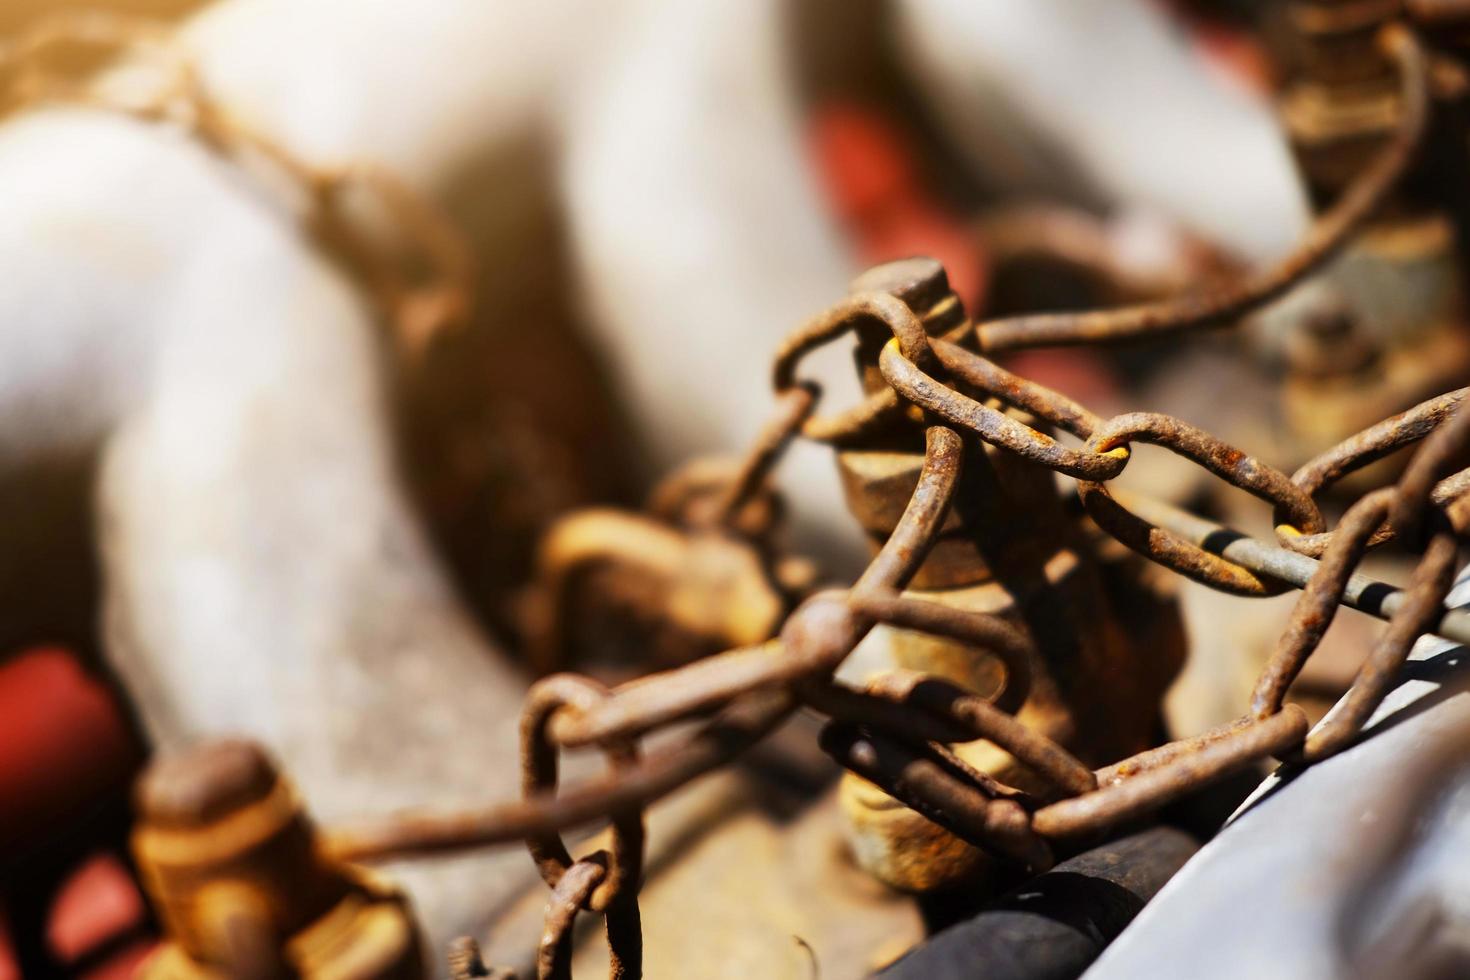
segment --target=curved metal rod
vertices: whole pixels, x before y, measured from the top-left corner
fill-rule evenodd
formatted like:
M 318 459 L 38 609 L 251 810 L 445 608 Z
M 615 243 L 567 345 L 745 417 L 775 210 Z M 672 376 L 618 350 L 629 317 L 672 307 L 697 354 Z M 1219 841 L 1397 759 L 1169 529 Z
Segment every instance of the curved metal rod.
M 1044 346 L 1071 346 L 1150 338 L 1229 323 L 1284 294 L 1338 252 L 1362 222 L 1374 213 L 1410 166 L 1427 128 L 1429 101 L 1427 57 L 1409 28 L 1391 24 L 1381 36 L 1381 42 L 1397 65 L 1401 81 L 1402 114 L 1396 134 L 1332 207 L 1318 219 L 1299 246 L 1274 266 L 1231 286 L 1160 302 L 1099 311 L 1026 315 L 980 324 L 975 328 L 981 352 L 992 352 Z

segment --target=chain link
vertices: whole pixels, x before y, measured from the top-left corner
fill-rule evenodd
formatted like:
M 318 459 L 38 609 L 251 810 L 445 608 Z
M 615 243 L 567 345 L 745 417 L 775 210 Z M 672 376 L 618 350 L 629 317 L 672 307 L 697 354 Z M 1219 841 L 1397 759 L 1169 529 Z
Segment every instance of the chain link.
M 1311 763 L 1337 752 L 1359 734 L 1419 635 L 1437 626 L 1453 576 L 1470 470 L 1441 477 L 1470 447 L 1470 414 L 1458 412 L 1465 390 L 1441 395 L 1352 437 L 1288 475 L 1177 418 L 1137 412 L 1106 419 L 1058 392 L 1009 372 L 971 348 L 969 323 L 930 339 L 919 316 L 890 294 L 862 293 L 837 304 L 796 331 L 778 351 L 773 372 L 779 412 L 733 477 L 722 482 L 708 520 L 729 525 L 756 494 L 794 433 L 821 442 L 849 444 L 914 405 L 929 417 L 924 468 L 898 526 L 852 588 L 817 593 L 793 611 L 776 638 L 605 690 L 566 674 L 535 685 L 526 714 L 527 794 L 519 808 L 386 821 L 328 834 L 329 850 L 357 859 L 526 837 L 554 893 L 542 963 L 561 964 L 567 924 L 577 908 L 610 909 L 637 886 L 627 864 L 636 813 L 660 796 L 737 755 L 802 704 L 829 716 L 820 745 L 839 762 L 961 838 L 1033 871 L 1051 866 L 1055 843 L 1108 830 L 1267 757 Z M 952 504 L 965 454 L 959 430 L 1073 479 L 1095 525 L 1147 558 L 1217 589 L 1248 595 L 1279 594 L 1288 584 L 1246 568 L 1122 507 L 1106 486 L 1126 468 L 1134 442 L 1149 442 L 1186 457 L 1227 483 L 1274 505 L 1279 538 L 1301 555 L 1321 556 L 1255 689 L 1249 714 L 1231 723 L 1092 771 L 1063 746 L 1013 717 L 1029 688 L 1034 644 L 1027 632 L 995 616 L 943 607 L 899 592 L 932 546 Z M 1403 175 L 1423 135 L 1427 106 L 1425 56 L 1410 33 L 1395 28 L 1382 39 L 1401 70 L 1404 112 L 1397 136 L 1290 257 L 1258 278 L 1209 295 L 1104 313 L 1027 317 L 980 325 L 980 351 L 1153 336 L 1231 321 L 1286 291 L 1335 252 Z M 1285 693 L 1327 628 L 1364 553 L 1395 536 L 1423 552 L 1405 594 L 1341 705 L 1314 729 Z M 880 622 L 982 646 L 999 658 L 1007 674 L 1000 694 L 988 699 L 938 677 L 893 671 L 859 691 L 831 680 L 833 671 L 868 631 Z M 839 415 L 813 415 L 821 391 L 796 375 L 803 356 L 865 322 L 875 321 L 894 334 L 878 358 L 886 387 Z M 1422 440 L 1398 484 L 1363 497 L 1330 532 L 1314 498 L 1349 472 Z M 1038 776 L 1049 791 L 1045 799 L 1005 785 L 965 764 L 946 745 L 988 739 Z M 555 796 L 555 752 L 575 746 L 600 746 L 614 761 L 616 779 L 594 780 Z M 602 817 L 613 820 L 615 850 L 573 863 L 554 831 Z M 653 730 L 720 710 L 725 712 L 659 760 L 634 761 L 632 744 Z M 1084 441 L 1072 449 L 1007 408 Z M 683 489 L 663 499 L 689 500 Z M 581 867 L 576 886 L 561 887 Z
M 1449 515 L 1470 489 L 1470 470 L 1443 477 L 1470 445 L 1470 415 L 1457 411 L 1466 391 L 1449 392 L 1353 436 L 1289 476 L 1181 420 L 1152 412 L 1103 418 L 1062 394 L 1009 372 L 968 347 L 969 324 L 930 339 L 919 317 L 889 294 L 857 294 L 810 321 L 783 344 L 772 372 L 782 409 L 712 512 L 725 523 L 754 495 L 794 432 L 822 442 L 851 442 L 913 405 L 929 415 L 925 467 L 899 524 L 853 588 L 814 595 L 791 615 L 777 638 L 600 692 L 547 702 L 536 712 L 539 752 L 575 745 L 623 746 L 658 727 L 769 697 L 769 708 L 718 755 L 723 762 L 803 703 L 831 718 L 819 741 L 832 757 L 943 827 L 1004 859 L 1038 871 L 1051 864 L 1055 842 L 1098 832 L 1157 810 L 1185 793 L 1270 757 L 1314 763 L 1348 745 L 1379 704 L 1417 636 L 1436 628 L 1454 572 L 1458 538 Z M 1279 537 L 1297 552 L 1321 557 L 1257 686 L 1247 716 L 1193 738 L 1181 739 L 1096 770 L 1013 715 L 1028 692 L 1033 645 L 1027 632 L 993 616 L 943 607 L 898 593 L 931 546 L 955 496 L 963 442 L 957 429 L 1076 480 L 1086 512 L 1103 531 L 1156 562 L 1223 591 L 1272 596 L 1289 585 L 1234 563 L 1124 509 L 1106 487 L 1126 467 L 1135 441 L 1160 445 L 1273 506 Z M 1427 110 L 1424 57 L 1412 34 L 1396 28 L 1382 38 L 1401 70 L 1405 111 L 1397 136 L 1291 256 L 1261 277 L 1210 296 L 1104 313 L 1013 319 L 978 327 L 981 351 L 1170 334 L 1232 320 L 1280 295 L 1331 256 L 1398 181 L 1419 143 Z M 1310 732 L 1302 709 L 1285 701 L 1286 691 L 1326 630 L 1364 553 L 1398 533 L 1402 544 L 1416 544 L 1420 526 L 1431 527 L 1409 587 L 1341 705 Z M 832 681 L 832 671 L 876 622 L 984 646 L 1004 663 L 1005 687 L 991 699 L 924 673 L 890 672 L 861 692 Z M 867 319 L 894 333 L 878 359 L 887 387 L 842 414 L 813 416 L 820 389 L 796 379 L 801 358 Z M 1351 471 L 1424 440 L 1397 486 L 1365 496 L 1329 531 L 1314 497 Z M 652 778 L 597 807 L 568 811 L 546 780 L 529 781 L 526 806 L 540 800 L 542 819 L 560 826 L 643 807 L 680 782 Z M 992 742 L 1042 778 L 1051 798 L 1036 798 L 972 769 L 944 746 L 979 739 Z M 346 855 L 381 858 L 414 843 L 390 822 L 365 836 L 335 836 Z M 433 834 L 446 846 L 485 842 L 446 821 Z M 1006 408 L 1083 440 L 1081 448 L 1067 447 Z M 680 772 L 691 777 L 718 764 L 706 754 Z
M 537 959 L 538 977 L 569 977 L 572 925 L 582 909 L 604 914 L 615 977 L 640 975 L 642 955 L 637 897 L 644 853 L 643 810 L 654 801 L 738 756 L 804 705 L 829 717 L 820 744 L 833 758 L 963 839 L 1033 871 L 1051 866 L 1057 842 L 1107 830 L 1267 757 L 1318 762 L 1354 740 L 1391 685 L 1416 637 L 1439 626 L 1469 511 L 1470 469 L 1445 476 L 1470 450 L 1470 413 L 1459 412 L 1466 390 L 1447 393 L 1362 431 L 1288 476 L 1180 419 L 1150 412 L 1103 418 L 1066 396 L 1008 371 L 983 356 L 994 351 L 1153 337 L 1228 323 L 1281 295 L 1337 252 L 1401 179 L 1422 142 L 1428 111 L 1426 56 L 1410 31 L 1394 26 L 1381 39 L 1401 73 L 1402 114 L 1395 136 L 1290 256 L 1260 275 L 1202 295 L 1111 311 L 1018 317 L 929 335 L 925 319 L 887 292 L 864 292 L 840 302 L 794 332 L 777 353 L 773 369 L 778 411 L 745 458 L 720 470 L 682 470 L 653 496 L 666 536 L 697 528 L 761 539 L 773 522 L 768 477 L 794 437 L 847 445 L 906 413 L 927 418 L 925 463 L 900 522 L 852 588 L 811 594 L 784 620 L 777 636 L 611 688 L 572 674 L 552 674 L 531 687 L 521 719 L 522 800 L 459 813 L 418 812 L 325 830 L 321 848 L 332 858 L 359 861 L 523 840 L 551 893 Z M 1274 506 L 1280 540 L 1301 555 L 1320 557 L 1242 718 L 1202 735 L 1177 740 L 1096 770 L 1014 716 L 1030 689 L 1035 643 L 1028 632 L 996 616 L 945 607 L 901 593 L 939 534 L 955 498 L 966 451 L 962 432 L 1078 481 L 1081 501 L 1095 525 L 1141 555 L 1216 589 L 1248 595 L 1274 595 L 1288 584 L 1239 565 L 1123 507 L 1106 486 L 1127 467 L 1133 442 L 1161 445 Z M 156 96 L 129 104 L 46 72 L 42 56 L 59 43 L 82 41 L 113 52 L 167 51 L 167 37 L 117 19 L 94 18 L 38 30 L 0 53 L 13 109 L 54 99 L 93 105 L 186 127 L 201 142 L 229 158 L 264 157 L 294 180 L 310 203 L 309 227 L 367 281 L 398 322 L 400 337 L 412 345 L 465 307 L 468 261 L 447 222 L 376 167 L 311 168 L 224 111 L 175 52 Z M 1366 552 L 1394 538 L 1421 556 L 1403 597 L 1341 704 L 1313 730 L 1286 691 L 1322 638 Z M 879 622 L 980 646 L 995 654 L 1006 672 L 1002 691 L 988 699 L 938 677 L 895 671 L 858 691 L 833 680 L 833 672 Z M 821 390 L 796 376 L 804 355 L 867 323 L 892 332 L 878 359 L 885 386 L 843 413 L 815 415 Z M 345 199 L 364 187 L 376 194 L 438 271 L 429 287 L 415 287 L 351 224 Z M 1398 483 L 1359 499 L 1329 532 L 1314 498 L 1352 471 L 1421 441 Z M 1038 775 L 1044 794 L 1023 792 L 969 766 L 945 746 L 986 739 Z M 609 773 L 559 788 L 559 752 L 593 746 L 607 755 Z M 609 846 L 574 860 L 560 833 L 601 820 L 610 824 Z M 711 715 L 677 744 L 644 755 L 639 740 L 656 730 Z M 1065 447 L 1045 429 L 1060 430 L 1084 443 Z M 646 543 L 641 524 L 613 528 Z M 544 662 L 565 660 L 559 646 Z

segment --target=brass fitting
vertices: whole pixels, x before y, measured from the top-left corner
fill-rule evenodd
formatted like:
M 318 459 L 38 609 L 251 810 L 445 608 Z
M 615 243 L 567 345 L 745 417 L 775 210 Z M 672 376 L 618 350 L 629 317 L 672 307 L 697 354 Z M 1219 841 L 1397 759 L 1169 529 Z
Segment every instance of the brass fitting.
M 287 977 L 380 980 L 423 977 L 420 940 L 405 897 L 376 876 L 325 861 L 317 855 L 314 830 L 294 790 L 258 746 L 242 740 L 216 742 L 153 765 L 140 781 L 137 793 L 138 824 L 131 841 L 145 887 L 165 929 L 167 942 L 139 971 L 150 980 L 199 980 L 229 977 Z

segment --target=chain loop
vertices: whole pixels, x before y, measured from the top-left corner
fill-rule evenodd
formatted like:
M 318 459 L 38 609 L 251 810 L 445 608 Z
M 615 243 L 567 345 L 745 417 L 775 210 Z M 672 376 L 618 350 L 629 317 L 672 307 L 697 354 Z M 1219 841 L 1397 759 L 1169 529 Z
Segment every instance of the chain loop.
M 1406 600 L 1395 613 L 1357 674 L 1348 692 L 1308 735 L 1301 755 L 1304 762 L 1313 763 L 1341 751 L 1356 737 L 1387 694 L 1420 635 L 1433 629 L 1443 611 L 1443 603 L 1453 585 L 1458 544 L 1453 534 L 1440 532 L 1431 539 L 1406 591 Z
M 1109 829 L 1269 756 L 1315 763 L 1357 738 L 1383 699 L 1419 635 L 1438 626 L 1455 570 L 1458 536 L 1470 522 L 1470 469 L 1443 477 L 1470 449 L 1470 414 L 1456 411 L 1469 389 L 1447 393 L 1359 433 L 1304 465 L 1291 478 L 1177 418 L 1151 413 L 1102 416 L 975 353 L 1161 336 L 1231 322 L 1286 292 L 1333 255 L 1403 176 L 1424 136 L 1428 106 L 1426 56 L 1411 33 L 1395 27 L 1381 38 L 1400 70 L 1403 111 L 1394 137 L 1289 256 L 1270 270 L 1209 293 L 1109 311 L 1025 316 L 928 335 L 964 315 L 951 297 L 922 317 L 889 292 L 862 292 L 832 306 L 785 339 L 772 369 L 778 411 L 746 454 L 731 466 L 679 472 L 652 501 L 667 522 L 599 512 L 578 547 L 552 534 L 545 553 L 558 590 L 585 564 L 625 551 L 668 570 L 673 538 L 694 528 L 718 538 L 762 539 L 778 515 L 770 474 L 795 436 L 848 445 L 904 416 L 944 420 L 927 428 L 924 465 L 899 523 L 852 588 L 812 594 L 785 618 L 779 636 L 609 689 L 587 678 L 558 673 L 532 685 L 521 716 L 521 801 L 459 814 L 420 814 L 324 835 L 323 853 L 354 860 L 523 840 L 551 892 L 537 963 L 538 977 L 569 977 L 573 926 L 580 909 L 604 914 L 615 978 L 641 974 L 640 886 L 645 806 L 747 750 L 803 704 L 830 717 L 820 744 L 841 763 L 961 838 L 1033 871 L 1051 866 L 1054 843 Z M 1276 594 L 1285 583 L 1223 558 L 1121 506 L 1106 485 L 1127 467 L 1135 441 L 1162 446 L 1274 506 L 1278 535 L 1300 555 L 1321 555 L 1287 627 L 1253 694 L 1250 715 L 1199 736 L 1171 742 L 1097 770 L 1015 716 L 1027 698 L 1039 649 L 1030 634 L 1001 619 L 918 599 L 901 591 L 920 567 L 953 505 L 969 441 L 949 426 L 1076 481 L 1085 510 L 1102 530 L 1159 564 L 1218 589 L 1248 595 Z M 181 56 L 151 96 L 128 104 L 93 87 L 68 85 L 42 70 L 44 55 L 60 41 L 80 39 L 119 52 L 166 42 L 98 20 L 76 29 L 39 33 L 0 52 L 12 100 L 66 99 L 180 125 L 213 151 L 238 162 L 263 159 L 297 185 L 309 231 L 357 272 L 397 322 L 400 341 L 419 347 L 440 323 L 465 315 L 469 262 L 448 222 L 387 173 L 373 166 L 313 167 L 227 113 Z M 1285 695 L 1332 620 L 1365 552 L 1395 535 L 1421 558 L 1386 627 L 1340 705 L 1314 729 Z M 983 648 L 1005 667 L 1005 685 L 993 701 L 939 677 L 895 671 L 856 691 L 832 680 L 833 673 L 870 629 L 879 622 Z M 892 332 L 877 359 L 886 387 L 838 415 L 816 416 L 820 387 L 796 376 L 805 355 L 868 323 Z M 1397 485 L 1359 499 L 1329 534 L 1314 498 L 1349 473 L 1422 439 Z M 381 207 L 434 273 L 419 282 L 353 225 L 352 213 L 362 194 Z M 1044 798 L 1007 786 L 963 762 L 947 745 L 984 738 L 1040 777 Z M 558 789 L 559 752 L 595 745 L 610 763 L 606 775 Z M 609 846 L 574 861 L 560 833 L 599 819 L 609 822 Z M 676 745 L 643 757 L 638 740 L 668 725 L 718 712 Z M 1085 441 L 1081 449 L 1064 446 L 1048 433 L 1058 430 Z M 561 591 L 553 591 L 552 615 L 561 629 Z M 1007 412 L 1029 412 L 1034 426 Z
M 1470 388 L 1463 388 L 1434 397 L 1351 436 L 1305 463 L 1290 478 L 1303 492 L 1315 498 L 1348 475 L 1430 435 L 1455 412 Z M 1328 533 L 1310 533 L 1292 525 L 1290 516 L 1278 510 L 1275 516 L 1278 537 L 1282 544 L 1300 553 L 1319 558 L 1325 553 L 1332 536 Z M 1376 530 L 1367 545 L 1371 548 L 1392 539 L 1393 529 L 1385 527 Z
M 1316 221 L 1299 247 L 1274 266 L 1239 283 L 1203 293 L 1160 302 L 1099 311 L 1024 315 L 977 325 L 978 349 L 987 353 L 1050 346 L 1069 346 L 1149 339 L 1229 324 L 1283 295 L 1338 253 L 1361 223 L 1377 211 L 1414 160 L 1427 131 L 1430 105 L 1428 57 L 1413 32 L 1400 25 L 1390 25 L 1378 39 L 1400 71 L 1400 115 L 1394 136 L 1334 205 Z
M 566 674 L 549 676 L 533 685 L 528 693 L 521 721 L 522 759 L 522 791 L 527 798 L 556 791 L 558 779 L 558 747 L 548 735 L 549 722 L 556 711 L 564 707 L 586 710 L 608 698 L 606 689 L 587 678 Z M 640 877 L 645 834 L 640 810 L 612 814 L 612 848 L 606 877 L 592 892 L 586 908 L 603 912 L 619 894 L 636 892 Z M 561 836 L 555 832 L 528 836 L 526 843 L 543 879 L 553 888 L 574 864 Z M 615 773 L 628 770 L 638 761 L 638 751 L 631 742 L 619 740 L 603 744 Z
M 1068 449 L 1044 433 L 938 382 L 902 353 L 896 342 L 889 341 L 880 355 L 880 369 L 884 377 L 902 398 L 954 424 L 973 432 L 986 442 L 1011 451 L 1026 459 L 1080 480 L 1107 480 L 1116 477 L 1126 465 L 1129 453 L 1126 447 L 1100 452 Z
M 918 363 L 938 367 L 923 320 L 902 301 L 888 293 L 868 292 L 852 296 L 817 315 L 784 340 L 776 353 L 772 372 L 774 388 L 779 395 L 798 386 L 796 370 L 806 355 L 855 329 L 864 320 L 875 321 L 891 331 L 903 351 Z M 870 433 L 890 420 L 901 408 L 892 389 L 883 389 L 868 396 L 863 402 L 836 415 L 808 417 L 801 424 L 801 434 L 812 441 L 831 443 L 847 442 Z M 947 339 L 958 339 L 968 334 L 972 327 L 966 321 L 946 334 Z
M 1386 488 L 1365 497 L 1349 509 L 1333 533 L 1318 569 L 1297 600 L 1291 618 L 1253 692 L 1251 708 L 1254 717 L 1262 719 L 1280 711 L 1288 689 L 1332 622 L 1350 577 L 1371 544 L 1372 536 L 1386 517 L 1394 495 L 1393 488 Z
M 1323 520 L 1314 502 L 1279 471 L 1178 419 L 1154 413 L 1129 413 L 1110 420 L 1094 431 L 1087 444 L 1091 452 L 1105 452 L 1138 440 L 1158 445 L 1194 462 L 1235 486 L 1276 505 L 1313 532 L 1323 529 Z M 1192 579 L 1234 594 L 1260 596 L 1279 594 L 1289 586 L 1262 577 L 1209 552 L 1169 530 L 1154 525 L 1123 508 L 1100 482 L 1080 481 L 1077 490 L 1088 513 L 1100 528 L 1137 552 Z

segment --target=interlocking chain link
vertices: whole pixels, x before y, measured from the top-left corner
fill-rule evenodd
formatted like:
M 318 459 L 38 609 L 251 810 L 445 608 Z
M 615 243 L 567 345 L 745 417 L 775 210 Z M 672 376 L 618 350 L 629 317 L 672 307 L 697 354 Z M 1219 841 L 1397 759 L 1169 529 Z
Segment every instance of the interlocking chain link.
M 1071 399 L 992 363 L 984 353 L 1035 346 L 1107 342 L 1223 325 L 1279 296 L 1334 254 L 1398 182 L 1419 147 L 1427 114 L 1426 57 L 1411 32 L 1394 26 L 1381 39 L 1401 72 L 1404 111 L 1396 136 L 1292 254 L 1267 273 L 1206 295 L 1107 312 L 1023 317 L 971 327 L 967 323 L 931 338 L 922 318 L 888 293 L 858 293 L 799 328 L 779 350 L 772 375 L 781 410 L 708 514 L 727 525 L 767 484 L 770 471 L 793 435 L 843 445 L 916 408 L 929 420 L 924 468 L 900 522 L 852 588 L 817 593 L 796 608 L 776 638 L 605 690 L 573 675 L 555 675 L 533 687 L 523 728 L 526 794 L 521 803 L 461 814 L 425 814 L 336 829 L 326 839 L 334 855 L 360 859 L 525 838 L 554 893 L 542 948 L 542 976 L 561 975 L 567 923 L 577 908 L 610 909 L 636 888 L 635 815 L 663 794 L 734 757 L 803 704 L 830 717 L 820 743 L 839 762 L 966 841 L 1034 871 L 1050 866 L 1056 842 L 1107 830 L 1267 757 L 1310 763 L 1328 757 L 1357 737 L 1420 634 L 1436 629 L 1453 576 L 1470 486 L 1470 470 L 1445 475 L 1470 449 L 1470 414 L 1458 411 L 1466 391 L 1450 392 L 1354 435 L 1289 476 L 1184 421 L 1152 412 L 1103 418 Z M 1159 444 L 1272 505 L 1282 542 L 1304 555 L 1321 556 L 1243 717 L 1203 734 L 1165 744 L 1096 770 L 1013 715 L 1029 688 L 1030 636 L 998 617 L 948 608 L 900 593 L 937 537 L 953 501 L 964 457 L 962 432 L 1077 480 L 1085 510 L 1100 529 L 1159 564 L 1219 590 L 1247 595 L 1276 595 L 1288 584 L 1234 563 L 1123 508 L 1106 486 L 1126 468 L 1135 442 Z M 1394 539 L 1421 556 L 1405 594 L 1341 704 L 1311 731 L 1301 707 L 1284 702 L 1288 687 L 1320 640 L 1366 551 Z M 832 680 L 833 671 L 878 622 L 983 645 L 1005 664 L 1006 686 L 988 699 L 944 679 L 910 672 L 889 672 L 861 691 Z M 813 415 L 820 391 L 796 376 L 803 355 L 867 322 L 894 334 L 878 358 L 885 386 L 840 415 Z M 1345 474 L 1422 441 L 1397 485 L 1365 496 L 1329 531 L 1314 498 Z M 1035 773 L 1049 792 L 1041 798 L 1006 785 L 962 762 L 948 744 L 988 739 Z M 613 762 L 615 774 L 555 793 L 555 752 L 573 746 L 599 746 Z M 612 821 L 614 848 L 573 862 L 556 833 L 601 817 Z M 679 748 L 639 760 L 631 748 L 642 735 L 719 711 Z M 1019 409 L 1084 443 L 1073 449 L 1004 409 Z
M 1150 412 L 1103 418 L 1066 396 L 1004 369 L 984 355 L 1029 347 L 1115 342 L 1229 324 L 1287 291 L 1337 252 L 1403 177 L 1423 138 L 1428 112 L 1427 59 L 1411 31 L 1393 26 L 1381 37 L 1401 76 L 1402 120 L 1394 137 L 1291 255 L 1264 273 L 1201 295 L 1109 311 L 1028 316 L 951 327 L 944 302 L 922 316 L 887 292 L 859 292 L 798 329 L 777 352 L 773 374 L 779 410 L 745 458 L 715 476 L 681 471 L 654 495 L 657 517 L 679 527 L 753 538 L 767 526 L 771 472 L 794 437 L 849 444 L 904 414 L 927 420 L 925 463 L 901 520 L 853 587 L 811 594 L 786 618 L 776 637 L 611 688 L 571 673 L 550 674 L 531 687 L 521 719 L 522 799 L 458 813 L 416 812 L 327 830 L 321 846 L 333 858 L 358 861 L 523 840 L 551 892 L 536 966 L 540 977 L 568 977 L 573 921 L 583 909 L 604 915 L 615 978 L 641 974 L 642 952 L 637 898 L 644 851 L 643 809 L 661 797 L 734 759 L 803 705 L 831 718 L 820 743 L 835 759 L 968 842 L 1034 871 L 1051 865 L 1056 844 L 1145 814 L 1267 756 L 1312 764 L 1357 738 L 1420 634 L 1438 628 L 1469 510 L 1470 470 L 1448 473 L 1470 450 L 1470 413 L 1459 412 L 1465 390 L 1448 393 L 1363 431 L 1306 464 L 1290 477 L 1182 420 Z M 1279 539 L 1298 554 L 1320 557 L 1242 718 L 1207 733 L 1165 744 L 1096 770 L 1013 715 L 1031 688 L 1032 637 L 1000 617 L 945 607 L 903 593 L 950 513 L 964 463 L 966 438 L 975 438 L 1077 480 L 1081 500 L 1096 526 L 1149 559 L 1214 588 L 1245 595 L 1272 595 L 1288 587 L 1125 509 L 1106 485 L 1127 467 L 1133 443 L 1149 442 L 1191 459 L 1227 483 L 1274 505 Z M 228 115 L 175 53 L 169 80 L 153 98 L 129 104 L 45 72 L 42 55 L 57 43 L 83 41 L 111 51 L 168 51 L 166 35 L 95 17 L 38 31 L 0 53 L 14 107 L 59 99 L 175 122 L 226 156 L 264 156 L 296 181 L 312 205 L 314 229 L 392 309 L 408 342 L 464 306 L 467 262 L 446 222 L 375 168 L 312 168 Z M 1343 701 L 1314 730 L 1285 693 L 1320 641 L 1367 550 L 1391 541 L 1420 556 L 1406 591 Z M 895 671 L 858 690 L 833 680 L 834 672 L 863 637 L 879 623 L 984 646 L 1005 666 L 1005 686 L 989 699 L 939 677 Z M 894 336 L 878 357 L 883 386 L 843 413 L 814 415 L 821 390 L 796 375 L 803 356 L 847 332 L 876 325 Z M 371 186 L 440 272 L 427 290 L 414 288 L 351 228 L 342 199 L 356 186 Z M 1329 531 L 1314 498 L 1348 473 L 1417 442 L 1421 444 L 1395 486 L 1369 493 Z M 1036 774 L 1041 791 L 1023 792 L 967 765 L 948 745 L 987 739 Z M 607 774 L 559 788 L 559 753 L 596 746 L 610 762 Z M 574 858 L 560 834 L 601 820 L 610 824 L 608 845 Z M 690 734 L 657 752 L 640 752 L 640 739 L 657 729 L 698 722 Z M 1074 449 L 1036 426 L 1049 426 L 1082 442 Z M 1006 408 L 1028 412 L 1037 425 L 1016 419 Z

